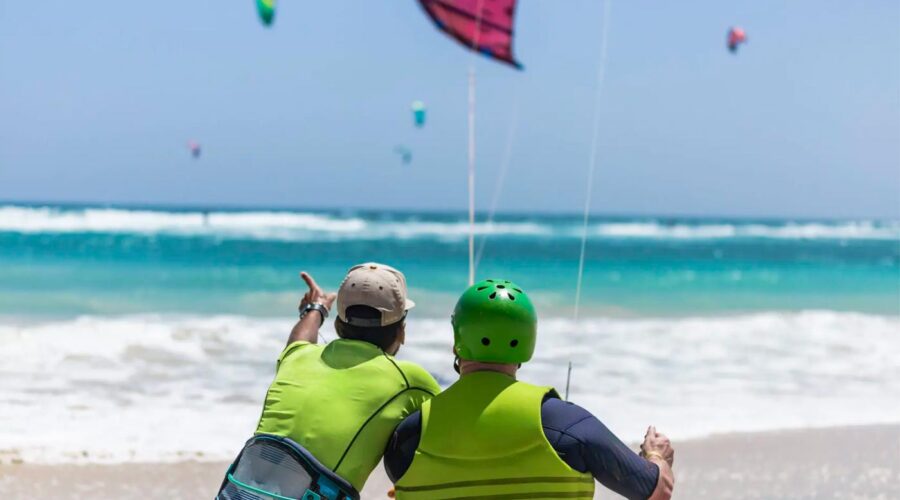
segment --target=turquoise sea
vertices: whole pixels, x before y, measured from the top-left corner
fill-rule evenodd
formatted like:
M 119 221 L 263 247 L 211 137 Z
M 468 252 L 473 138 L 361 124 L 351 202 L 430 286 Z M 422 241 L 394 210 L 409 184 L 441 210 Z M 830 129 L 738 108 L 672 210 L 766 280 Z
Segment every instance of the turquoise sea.
M 302 285 L 296 273 L 307 270 L 333 289 L 351 264 L 372 260 L 391 264 L 406 272 L 410 286 L 430 316 L 445 317 L 452 298 L 467 285 L 467 224 L 464 214 L 245 210 L 16 206 L 0 206 L 0 314 L 52 316 L 162 312 L 275 316 L 289 312 Z M 900 314 L 900 221 L 829 221 L 751 220 L 617 217 L 593 219 L 589 229 L 584 282 L 584 304 L 592 314 L 621 316 L 684 315 L 779 310 L 823 309 L 884 314 Z M 480 221 L 476 246 L 482 249 L 478 277 L 507 276 L 538 296 L 543 315 L 569 316 L 576 286 L 581 217 L 519 215 L 499 217 L 492 225 Z
M 0 456 L 36 461 L 157 459 L 192 454 L 223 459 L 251 430 L 279 350 L 293 322 L 303 288 L 297 272 L 310 271 L 325 289 L 335 289 L 347 268 L 362 261 L 386 262 L 404 271 L 418 306 L 410 315 L 408 341 L 400 356 L 423 363 L 443 383 L 451 382 L 449 313 L 455 298 L 466 287 L 468 223 L 463 213 L 82 206 L 0 204 L 0 442 L 9 444 Z M 501 277 L 515 281 L 533 296 L 541 318 L 538 355 L 521 373 L 525 379 L 564 386 L 567 362 L 573 362 L 572 398 L 601 415 L 613 430 L 635 438 L 649 420 L 677 437 L 733 430 L 895 421 L 900 410 L 900 260 L 900 220 L 757 220 L 718 218 L 594 217 L 589 225 L 581 318 L 572 318 L 581 230 L 580 215 L 503 215 L 477 224 L 478 277 Z M 51 430 L 41 435 L 25 432 L 35 424 Z M 210 412 L 229 415 L 210 424 Z M 70 430 L 51 424 L 63 418 Z

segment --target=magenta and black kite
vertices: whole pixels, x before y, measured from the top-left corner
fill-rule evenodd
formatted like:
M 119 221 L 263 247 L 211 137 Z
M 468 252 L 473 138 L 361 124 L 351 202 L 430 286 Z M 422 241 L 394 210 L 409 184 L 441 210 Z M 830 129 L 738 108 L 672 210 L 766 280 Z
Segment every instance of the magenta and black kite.
M 514 16 L 517 0 L 419 0 L 420 4 L 439 29 L 455 39 L 467 48 L 479 52 L 488 57 L 509 64 L 518 69 L 523 67 L 512 55 L 512 41 L 514 33 Z

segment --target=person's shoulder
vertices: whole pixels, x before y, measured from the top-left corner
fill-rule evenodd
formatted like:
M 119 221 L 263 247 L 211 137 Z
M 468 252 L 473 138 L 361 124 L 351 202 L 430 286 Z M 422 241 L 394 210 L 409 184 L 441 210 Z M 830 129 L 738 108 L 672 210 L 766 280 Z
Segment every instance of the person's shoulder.
M 561 430 L 565 430 L 583 421 L 590 419 L 596 420 L 596 417 L 587 410 L 576 404 L 549 395 L 544 400 L 541 407 L 541 411 L 542 421 L 545 427 L 551 427 Z
M 432 375 L 426 370 L 418 364 L 408 361 L 395 360 L 396 364 L 403 374 L 410 388 L 420 389 L 435 395 L 440 392 L 440 386 Z
M 320 350 L 324 348 L 324 345 L 311 343 L 307 341 L 296 341 L 287 345 L 279 356 L 278 363 L 282 363 L 287 358 L 300 352 L 309 352 L 313 350 Z
M 536 384 L 529 382 L 517 380 L 518 385 L 526 386 L 537 392 L 542 392 L 544 395 L 544 399 L 545 401 L 550 398 L 555 398 L 559 399 L 560 395 L 553 386 Z

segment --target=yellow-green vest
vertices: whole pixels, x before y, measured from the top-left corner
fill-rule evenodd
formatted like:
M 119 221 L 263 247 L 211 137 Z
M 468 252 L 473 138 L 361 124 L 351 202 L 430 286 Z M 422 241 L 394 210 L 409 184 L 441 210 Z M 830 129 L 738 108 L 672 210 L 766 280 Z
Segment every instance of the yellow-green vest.
M 280 358 L 275 378 L 268 391 L 256 433 L 277 435 L 290 438 L 305 448 L 321 463 L 349 482 L 358 490 L 362 490 L 369 475 L 381 459 L 392 432 L 404 418 L 419 409 L 422 403 L 441 390 L 438 384 L 424 369 L 411 363 L 395 360 L 373 344 L 357 340 L 337 339 L 326 345 L 297 342 L 287 347 Z
M 396 485 L 396 496 L 399 500 L 558 498 L 593 498 L 594 481 L 591 475 L 574 470 L 561 459 L 546 438 L 541 424 L 541 406 L 544 396 L 554 391 L 549 387 L 540 387 L 517 381 L 503 373 L 480 371 L 465 375 L 449 388 L 423 405 L 420 442 L 411 465 Z

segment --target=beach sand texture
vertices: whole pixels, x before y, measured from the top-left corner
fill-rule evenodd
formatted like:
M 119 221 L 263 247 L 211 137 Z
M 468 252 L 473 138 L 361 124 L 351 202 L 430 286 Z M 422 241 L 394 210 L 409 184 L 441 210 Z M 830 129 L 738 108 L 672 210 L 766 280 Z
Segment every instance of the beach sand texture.
M 676 498 L 682 500 L 705 499 L 900 499 L 900 424 L 851 427 L 731 434 L 675 443 Z M 5 464 L 0 467 L 0 498 L 20 499 L 29 498 L 78 499 L 91 498 L 116 499 L 136 498 L 159 499 L 208 499 L 213 497 L 227 464 L 189 461 L 164 464 L 60 465 Z M 380 468 L 371 476 L 363 495 L 364 500 L 385 499 L 390 483 Z M 595 498 L 616 498 L 615 494 L 599 487 Z

